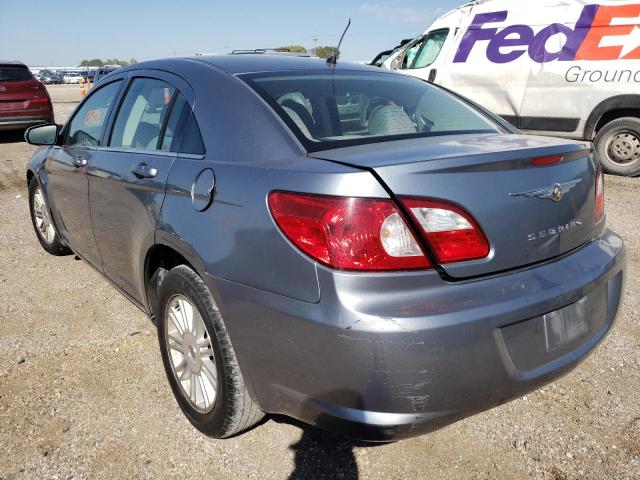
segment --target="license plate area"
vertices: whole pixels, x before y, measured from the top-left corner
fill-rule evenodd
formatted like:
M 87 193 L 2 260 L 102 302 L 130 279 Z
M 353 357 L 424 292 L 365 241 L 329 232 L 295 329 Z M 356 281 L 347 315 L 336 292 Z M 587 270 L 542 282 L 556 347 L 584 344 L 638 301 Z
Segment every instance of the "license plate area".
M 498 337 L 503 345 L 513 366 L 519 372 L 531 371 L 556 359 L 578 348 L 605 327 L 607 320 L 607 286 L 602 286 L 579 300 L 571 304 L 554 311 L 500 328 Z
M 592 296 L 587 296 L 576 302 L 559 310 L 543 315 L 546 351 L 551 352 L 576 340 L 590 332 L 590 316 L 593 311 Z

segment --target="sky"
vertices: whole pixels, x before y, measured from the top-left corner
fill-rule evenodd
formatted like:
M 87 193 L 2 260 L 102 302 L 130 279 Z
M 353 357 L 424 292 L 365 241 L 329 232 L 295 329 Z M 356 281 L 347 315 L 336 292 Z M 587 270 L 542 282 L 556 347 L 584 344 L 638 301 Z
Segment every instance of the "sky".
M 352 25 L 342 44 L 342 59 L 346 61 L 369 61 L 380 51 L 392 48 L 403 38 L 411 38 L 423 32 L 436 17 L 466 2 L 459 0 L 379 0 L 265 1 L 254 0 L 230 1 L 107 0 L 102 2 L 69 0 L 0 0 L 0 59 L 20 60 L 29 65 L 77 65 L 82 59 L 101 58 L 135 59 L 139 61 L 176 56 L 189 56 L 198 53 L 227 53 L 234 49 L 269 48 L 298 43 L 308 48 L 324 45 L 336 45 L 348 19 L 352 18 Z

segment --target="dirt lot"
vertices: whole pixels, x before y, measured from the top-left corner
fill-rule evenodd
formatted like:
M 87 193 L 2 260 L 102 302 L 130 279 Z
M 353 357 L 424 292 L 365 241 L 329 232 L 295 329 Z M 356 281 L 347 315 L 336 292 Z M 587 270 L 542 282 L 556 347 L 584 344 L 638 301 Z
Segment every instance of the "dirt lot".
M 237 438 L 221 441 L 209 439 L 193 429 L 178 409 L 164 375 L 153 326 L 149 320 L 80 260 L 49 257 L 39 246 L 29 220 L 24 168 L 32 148 L 20 142 L 20 136 L 0 133 L 0 371 L 0 478 L 225 478 L 343 478 L 347 479 L 470 478 L 499 479 L 640 478 L 640 202 L 640 179 L 607 178 L 607 209 L 609 226 L 624 236 L 629 252 L 629 272 L 623 310 L 612 333 L 585 362 L 567 377 L 519 400 L 414 440 L 377 446 L 360 444 L 279 418 L 272 418 Z M 73 108 L 77 95 L 77 86 L 53 87 L 57 120 L 62 122 Z

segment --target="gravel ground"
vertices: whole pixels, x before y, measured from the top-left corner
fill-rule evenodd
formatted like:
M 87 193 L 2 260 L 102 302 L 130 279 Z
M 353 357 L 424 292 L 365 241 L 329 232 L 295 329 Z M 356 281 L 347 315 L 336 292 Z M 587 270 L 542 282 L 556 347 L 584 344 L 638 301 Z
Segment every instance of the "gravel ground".
M 211 478 L 335 478 L 354 479 L 461 478 L 506 479 L 640 478 L 640 216 L 640 179 L 607 178 L 607 209 L 609 226 L 624 236 L 629 252 L 629 273 L 623 308 L 613 331 L 589 358 L 568 376 L 526 397 L 416 439 L 378 446 L 364 445 L 281 418 L 270 418 L 242 436 L 222 441 L 207 438 L 193 429 L 178 409 L 164 375 L 154 330 L 148 319 L 82 261 L 48 256 L 39 246 L 29 220 L 23 168 L 33 148 L 20 143 L 20 135 L 0 135 L 0 299 L 0 478 Z M 65 86 L 51 88 L 58 121 L 63 121 L 72 108 L 77 92 Z

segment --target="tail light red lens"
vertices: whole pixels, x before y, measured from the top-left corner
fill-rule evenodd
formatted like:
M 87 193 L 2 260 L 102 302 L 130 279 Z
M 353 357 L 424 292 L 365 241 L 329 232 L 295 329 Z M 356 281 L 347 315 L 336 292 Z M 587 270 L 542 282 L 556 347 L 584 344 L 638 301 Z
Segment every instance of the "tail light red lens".
M 604 215 L 605 211 L 605 188 L 604 175 L 603 171 L 600 166 L 596 175 L 595 188 L 595 207 L 594 212 L 595 220 L 597 221 L 601 220 Z
M 489 243 L 478 225 L 468 213 L 457 207 L 444 202 L 409 198 L 401 199 L 401 201 L 414 217 L 417 223 L 421 228 L 427 242 L 440 264 L 444 264 L 481 259 L 487 257 L 490 251 Z
M 46 103 L 50 102 L 50 99 L 46 97 L 35 97 L 31 99 L 32 104 L 33 103 Z
M 546 156 L 542 156 L 533 158 L 532 163 L 533 166 L 546 166 L 558 164 L 562 161 L 563 157 L 562 155 L 550 155 Z
M 318 262 L 337 270 L 368 271 L 386 271 L 424 269 L 432 267 L 392 200 L 386 199 L 370 199 L 350 197 L 325 196 L 276 191 L 269 194 L 268 201 L 269 208 L 278 226 L 287 238 L 298 248 Z

